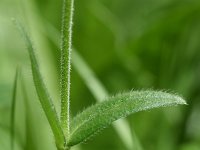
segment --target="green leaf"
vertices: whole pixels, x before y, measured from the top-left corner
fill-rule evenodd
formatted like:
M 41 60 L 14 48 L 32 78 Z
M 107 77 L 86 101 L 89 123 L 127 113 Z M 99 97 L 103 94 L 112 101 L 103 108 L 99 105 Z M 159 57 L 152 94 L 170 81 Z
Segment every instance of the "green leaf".
M 150 91 L 133 91 L 126 93 L 119 94 L 115 96 L 108 98 L 107 101 L 94 105 L 88 108 L 74 118 L 71 123 L 71 131 L 70 138 L 67 144 L 68 146 L 72 146 L 77 144 L 86 140 L 100 131 L 104 128 L 111 124 L 114 121 L 120 118 L 126 117 L 127 116 L 133 113 L 154 108 L 170 106 L 174 106 L 180 104 L 186 104 L 185 100 L 184 100 L 180 97 L 174 94 L 170 94 L 165 92 L 159 91 L 152 91 L 148 90 Z
M 23 150 L 37 150 L 35 140 L 32 138 L 34 137 L 32 129 L 33 127 L 32 118 L 31 109 L 29 104 L 29 100 L 26 85 L 25 87 L 25 83 L 24 78 L 21 77 L 21 89 L 22 91 L 25 108 L 25 142 L 24 142 L 25 144 L 23 148 Z
M 104 100 L 105 97 L 108 97 L 108 93 L 104 86 L 103 85 L 98 79 L 94 73 L 86 62 L 77 51 L 73 47 L 72 60 L 72 64 L 74 68 L 80 75 L 80 76 L 83 80 L 88 88 L 91 92 L 95 98 L 96 100 L 100 102 Z M 130 129 L 130 126 L 129 126 L 127 121 L 124 119 L 125 120 L 118 121 L 115 125 L 114 127 L 117 133 L 128 150 L 136 149 L 138 150 L 142 150 L 142 147 L 133 129 Z M 59 33 L 56 28 L 49 23 L 46 24 L 48 24 L 47 28 L 50 28 L 47 30 L 49 30 L 47 35 L 52 41 L 56 45 L 59 47 L 59 41 L 56 39 L 59 39 Z
M 17 68 L 14 81 L 14 83 L 12 97 L 11 112 L 11 118 L 10 122 L 11 120 L 10 124 L 11 126 L 10 132 L 11 144 L 11 150 L 14 150 L 14 146 L 15 130 L 15 109 L 16 101 L 17 87 L 17 83 L 19 72 Z
M 81 56 L 74 48 L 73 50 L 72 58 L 72 63 L 75 69 L 80 75 L 84 82 L 98 102 L 101 102 L 105 100 L 105 97 L 108 97 L 108 93 L 106 89 L 100 81 L 96 76 L 84 59 Z M 123 119 L 115 123 L 114 127 L 119 137 L 124 144 L 127 150 L 134 150 L 132 149 L 142 150 L 142 147 L 133 129 L 130 129 L 130 127 L 127 121 L 128 120 Z
M 33 78 L 36 90 L 41 104 L 47 118 L 55 137 L 57 147 L 60 148 L 61 148 L 64 146 L 65 140 L 64 136 L 59 120 L 53 103 L 50 97 L 42 78 L 36 58 L 35 53 L 35 49 L 34 51 L 33 45 L 23 26 L 18 22 L 15 19 L 14 22 L 18 28 L 22 35 L 25 41 L 30 57 L 32 70 Z

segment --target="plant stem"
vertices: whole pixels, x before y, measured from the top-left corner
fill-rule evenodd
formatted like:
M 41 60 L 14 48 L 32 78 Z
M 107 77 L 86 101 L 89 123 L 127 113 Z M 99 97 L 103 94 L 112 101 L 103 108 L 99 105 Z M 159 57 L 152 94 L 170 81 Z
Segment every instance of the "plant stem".
M 70 133 L 70 88 L 70 79 L 71 61 L 72 41 L 72 30 L 73 14 L 74 0 L 63 0 L 63 5 L 62 20 L 61 47 L 61 92 L 61 124 L 67 141 Z

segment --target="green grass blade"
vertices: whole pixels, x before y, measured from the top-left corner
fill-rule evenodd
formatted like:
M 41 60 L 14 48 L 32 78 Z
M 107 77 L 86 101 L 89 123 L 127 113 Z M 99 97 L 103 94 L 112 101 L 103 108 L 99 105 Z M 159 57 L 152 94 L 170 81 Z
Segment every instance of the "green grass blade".
M 180 97 L 176 95 L 160 91 L 131 91 L 131 92 L 119 94 L 119 95 L 108 98 L 107 101 L 91 106 L 75 117 L 71 123 L 71 131 L 70 138 L 67 144 L 71 146 L 75 145 L 86 140 L 100 131 L 104 128 L 111 124 L 114 121 L 127 116 L 133 113 L 134 113 L 155 108 L 170 106 L 174 106 L 180 104 L 186 104 L 185 100 L 184 100 Z
M 24 150 L 37 150 L 36 145 L 33 138 L 33 133 L 31 129 L 32 129 L 31 115 L 30 108 L 28 100 L 29 100 L 26 87 L 25 84 L 24 78 L 21 78 L 21 87 L 24 101 L 25 107 L 25 131 L 26 129 L 25 136 L 25 141 Z
M 14 21 L 19 30 L 24 38 L 30 57 L 32 70 L 33 78 L 36 90 L 41 104 L 47 118 L 55 137 L 57 147 L 61 147 L 62 148 L 64 146 L 65 140 L 61 126 L 53 103 L 49 95 L 45 85 L 42 78 L 36 58 L 34 49 L 31 41 L 25 30 L 21 24 L 15 20 L 16 21 Z
M 92 1 L 89 7 L 93 15 L 107 27 L 113 34 L 115 38 L 115 48 L 118 50 L 122 49 L 122 47 L 125 43 L 126 37 L 126 31 L 123 25 L 119 19 L 105 6 L 99 1 Z
M 102 101 L 106 98 L 104 97 L 108 97 L 108 93 L 102 84 L 96 77 L 93 71 L 89 68 L 87 64 L 82 58 L 76 50 L 74 50 L 72 56 L 72 63 L 77 72 L 78 72 L 89 89 L 96 99 L 101 102 Z
M 61 43 L 61 77 L 60 82 L 61 86 L 60 91 L 61 89 L 61 123 L 66 139 L 69 135 L 70 131 L 70 76 L 71 64 L 71 60 L 72 40 L 72 30 L 73 14 L 74 0 L 63 0 L 62 26 Z
M 11 127 L 10 131 L 11 145 L 11 150 L 14 150 L 14 146 L 15 130 L 15 110 L 16 100 L 17 88 L 17 84 L 19 72 L 18 69 L 16 71 L 14 83 L 12 97 L 11 113 L 11 118 L 10 122 L 11 121 L 10 123 Z

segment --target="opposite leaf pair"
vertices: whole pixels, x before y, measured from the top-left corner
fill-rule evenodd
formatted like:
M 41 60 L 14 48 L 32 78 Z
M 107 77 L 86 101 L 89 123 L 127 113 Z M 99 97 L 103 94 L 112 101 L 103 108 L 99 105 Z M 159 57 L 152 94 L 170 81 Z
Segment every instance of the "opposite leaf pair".
M 69 146 L 75 145 L 88 139 L 88 138 L 109 125 L 114 121 L 120 118 L 128 116 L 132 113 L 140 111 L 147 110 L 154 108 L 170 106 L 174 106 L 180 104 L 186 104 L 184 100 L 180 97 L 174 94 L 170 94 L 165 92 L 148 90 L 144 91 L 132 91 L 124 93 L 119 94 L 115 96 L 109 98 L 105 101 L 92 106 L 88 108 L 78 115 L 72 119 L 70 126 L 70 132 L 69 137 L 67 141 L 65 140 L 62 128 L 53 104 L 48 93 L 41 76 L 35 56 L 33 47 L 29 38 L 24 30 L 20 24 L 16 22 L 17 25 L 22 33 L 28 47 L 29 52 L 30 56 L 33 76 L 34 82 L 41 104 L 50 124 L 55 137 L 56 142 L 58 147 L 59 147 L 65 143 Z
M 73 0 L 63 1 L 62 35 L 61 66 L 61 114 L 59 118 L 54 106 L 54 105 L 43 81 L 35 55 L 35 51 L 33 47 L 32 43 L 29 37 L 20 23 L 16 21 L 15 22 L 23 37 L 27 46 L 31 62 L 33 78 L 36 90 L 41 104 L 50 125 L 53 132 L 55 138 L 56 144 L 58 150 L 65 150 L 70 149 L 70 147 L 86 140 L 101 130 L 109 125 L 114 121 L 120 118 L 125 117 L 135 112 L 161 107 L 172 106 L 180 104 L 186 104 L 184 100 L 180 97 L 176 95 L 160 91 L 153 91 L 149 90 L 145 91 L 132 91 L 124 93 L 119 94 L 115 96 L 107 98 L 107 100 L 98 104 L 92 106 L 88 108 L 78 115 L 70 120 L 69 115 L 70 107 L 69 103 L 70 99 L 70 73 L 71 45 L 72 28 L 73 6 Z

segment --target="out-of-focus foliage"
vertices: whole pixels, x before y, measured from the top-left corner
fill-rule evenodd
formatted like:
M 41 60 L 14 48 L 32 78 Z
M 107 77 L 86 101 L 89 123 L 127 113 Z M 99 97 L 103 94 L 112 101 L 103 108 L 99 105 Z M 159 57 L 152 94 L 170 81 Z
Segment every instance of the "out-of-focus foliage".
M 173 108 L 139 113 L 128 118 L 129 124 L 135 131 L 143 148 L 149 150 L 194 150 L 199 149 L 200 145 L 200 105 L 199 101 L 200 97 L 200 83 L 199 79 L 200 73 L 200 0 L 194 0 L 85 0 L 83 1 L 75 1 L 75 9 L 73 37 L 73 44 L 111 94 L 114 94 L 122 90 L 147 88 L 171 90 L 181 94 L 188 100 L 188 107 Z M 45 0 L 1 0 L 0 3 L 0 149 L 8 150 L 10 142 L 9 137 L 11 103 L 12 95 L 12 87 L 17 64 L 22 65 L 24 76 L 27 84 L 26 86 L 30 108 L 29 113 L 31 130 L 25 131 L 25 117 L 26 111 L 23 99 L 22 91 L 18 91 L 16 106 L 16 132 L 15 145 L 16 149 L 24 146 L 26 132 L 30 134 L 31 139 L 28 149 L 35 150 L 47 149 L 54 150 L 53 141 L 53 136 L 42 111 L 36 96 L 36 92 L 33 86 L 28 56 L 24 45 L 11 21 L 12 17 L 18 18 L 25 24 L 31 35 L 34 45 L 37 49 L 37 53 L 45 82 L 53 95 L 53 99 L 58 99 L 59 95 L 59 49 L 52 40 L 51 36 L 58 40 L 54 27 L 59 31 L 61 27 L 61 1 Z M 78 73 L 72 67 L 72 84 L 71 95 L 72 115 L 87 106 L 95 103 L 95 99 L 89 91 Z M 108 128 L 105 132 L 95 138 L 88 144 L 82 144 L 80 149 L 87 150 L 124 150 L 125 148 L 116 133 L 112 128 Z M 58 102 L 54 101 L 59 109 Z

